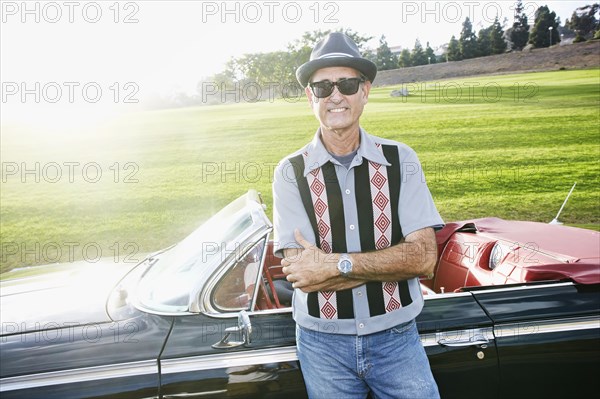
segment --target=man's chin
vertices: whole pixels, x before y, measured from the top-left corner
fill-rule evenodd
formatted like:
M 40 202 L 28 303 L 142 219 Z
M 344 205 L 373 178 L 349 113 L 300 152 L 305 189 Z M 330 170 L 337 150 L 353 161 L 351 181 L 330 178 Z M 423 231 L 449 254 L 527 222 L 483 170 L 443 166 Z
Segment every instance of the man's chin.
M 353 125 L 347 121 L 341 120 L 330 120 L 332 119 L 325 121 L 324 126 L 329 130 L 344 130 L 349 128 Z

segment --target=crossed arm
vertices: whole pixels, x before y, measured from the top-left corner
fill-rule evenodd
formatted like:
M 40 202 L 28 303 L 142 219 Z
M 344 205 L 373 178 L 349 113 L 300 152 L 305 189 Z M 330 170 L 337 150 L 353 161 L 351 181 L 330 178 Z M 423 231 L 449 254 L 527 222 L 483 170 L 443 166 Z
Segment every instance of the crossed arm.
M 428 227 L 412 232 L 400 243 L 384 249 L 365 253 L 350 253 L 353 264 L 353 270 L 350 278 L 341 276 L 337 268 L 339 254 L 326 254 L 304 238 L 298 230 L 294 231 L 296 240 L 304 248 L 297 248 L 285 249 L 282 264 L 287 280 L 293 283 L 293 287 L 300 289 L 305 292 L 324 291 L 334 291 L 356 287 L 370 281 L 398 281 L 429 274 L 433 272 L 437 259 L 437 246 L 433 228 Z

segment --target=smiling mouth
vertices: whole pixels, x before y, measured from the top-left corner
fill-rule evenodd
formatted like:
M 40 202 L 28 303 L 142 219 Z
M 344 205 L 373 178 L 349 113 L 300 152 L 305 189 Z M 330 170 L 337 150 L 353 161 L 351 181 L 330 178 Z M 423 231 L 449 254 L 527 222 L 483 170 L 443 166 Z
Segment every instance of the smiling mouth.
M 337 108 L 329 109 L 328 112 L 337 113 L 343 112 L 347 110 L 348 109 L 344 107 L 342 108 Z

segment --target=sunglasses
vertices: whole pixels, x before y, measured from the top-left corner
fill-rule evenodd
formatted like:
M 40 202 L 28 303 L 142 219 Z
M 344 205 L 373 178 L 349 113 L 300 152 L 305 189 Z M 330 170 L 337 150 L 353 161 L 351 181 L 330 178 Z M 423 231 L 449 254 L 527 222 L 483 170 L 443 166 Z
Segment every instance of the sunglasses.
M 313 82 L 309 83 L 313 93 L 317 98 L 325 98 L 331 95 L 335 86 L 337 86 L 340 93 L 344 95 L 352 95 L 357 93 L 360 83 L 365 82 L 365 78 L 343 78 L 336 82 L 332 82 L 328 80 L 325 80 L 317 82 Z

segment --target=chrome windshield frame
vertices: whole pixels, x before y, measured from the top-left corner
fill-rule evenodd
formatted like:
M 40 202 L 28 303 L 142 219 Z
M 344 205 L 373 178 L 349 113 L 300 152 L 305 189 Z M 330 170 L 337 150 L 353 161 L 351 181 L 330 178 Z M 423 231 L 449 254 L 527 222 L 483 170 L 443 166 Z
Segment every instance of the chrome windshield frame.
M 193 272 L 194 278 L 187 289 L 187 302 L 186 306 L 165 304 L 153 307 L 151 303 L 144 301 L 137 287 L 132 296 L 132 305 L 139 310 L 147 313 L 163 315 L 187 315 L 201 313 L 200 297 L 207 283 L 215 274 L 228 269 L 230 265 L 234 263 L 236 258 L 245 250 L 254 237 L 266 235 L 272 231 L 272 224 L 265 213 L 265 207 L 260 198 L 260 194 L 253 190 L 249 190 L 245 195 L 233 201 L 229 205 L 245 198 L 245 203 L 240 210 L 251 217 L 251 224 L 234 237 L 227 241 L 215 256 L 221 256 L 203 265 Z M 137 282 L 138 286 L 142 283 L 143 275 Z M 146 283 L 151 287 L 152 280 Z M 190 235 L 196 233 L 196 228 Z M 153 278 L 156 282 L 161 280 Z

